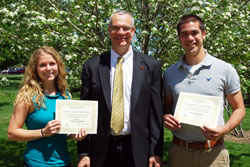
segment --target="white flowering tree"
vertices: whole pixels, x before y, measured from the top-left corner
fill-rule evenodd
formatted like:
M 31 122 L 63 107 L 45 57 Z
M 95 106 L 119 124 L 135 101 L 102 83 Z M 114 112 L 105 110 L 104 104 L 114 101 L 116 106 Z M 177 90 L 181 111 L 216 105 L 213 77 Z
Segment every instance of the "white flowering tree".
M 13 65 L 5 62 L 19 63 L 26 64 L 28 57 L 35 48 L 44 45 L 48 45 L 52 46 L 59 51 L 65 60 L 65 63 L 68 69 L 68 78 L 72 89 L 78 89 L 81 83 L 80 78 L 81 66 L 85 60 L 94 55 L 100 54 L 110 48 L 110 42 L 107 31 L 108 20 L 113 11 L 120 9 L 125 9 L 132 13 L 135 18 L 136 34 L 133 43 L 134 48 L 161 60 L 164 69 L 178 60 L 180 56 L 183 52 L 179 44 L 177 34 L 175 28 L 179 19 L 183 14 L 192 13 L 199 15 L 205 20 L 207 33 L 207 37 L 205 42 L 205 46 L 209 53 L 234 65 L 240 74 L 244 95 L 246 99 L 250 100 L 250 83 L 249 78 L 250 74 L 249 67 L 250 62 L 249 43 L 249 20 L 250 2 L 246 0 L 192 0 L 194 1 L 184 0 L 179 1 L 173 0 L 100 0 L 44 0 L 40 1 L 36 0 L 31 1 L 19 0 L 14 2 L 10 0 L 2 0 L 0 4 L 0 67 L 7 65 Z

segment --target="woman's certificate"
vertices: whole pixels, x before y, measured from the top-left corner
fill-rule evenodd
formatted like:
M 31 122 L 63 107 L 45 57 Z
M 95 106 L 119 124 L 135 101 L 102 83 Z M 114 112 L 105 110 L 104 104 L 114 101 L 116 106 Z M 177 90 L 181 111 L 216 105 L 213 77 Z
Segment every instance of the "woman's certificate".
M 61 127 L 59 133 L 60 134 L 76 134 L 81 128 L 86 129 L 88 134 L 96 134 L 97 132 L 97 125 L 98 107 L 98 103 L 97 101 L 77 100 L 56 100 L 56 110 L 55 119 L 61 121 Z
M 205 125 L 212 128 L 216 128 L 216 127 L 218 123 L 219 115 L 221 110 L 222 104 L 222 97 L 204 95 L 189 93 L 187 93 L 181 92 L 178 99 L 176 106 L 174 115 L 180 122 L 197 126 L 201 126 Z

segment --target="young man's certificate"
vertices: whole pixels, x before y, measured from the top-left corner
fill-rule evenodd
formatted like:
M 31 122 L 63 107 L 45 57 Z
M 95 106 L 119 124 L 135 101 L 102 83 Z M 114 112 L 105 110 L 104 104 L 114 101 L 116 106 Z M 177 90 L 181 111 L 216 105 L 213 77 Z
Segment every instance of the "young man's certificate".
M 97 132 L 97 125 L 98 107 L 98 103 L 97 101 L 77 100 L 56 100 L 56 110 L 55 119 L 61 121 L 61 127 L 59 133 L 60 134 L 77 134 L 78 132 L 81 128 L 86 129 L 88 134 L 96 134 Z
M 212 96 L 202 95 L 198 94 L 188 93 L 181 92 L 178 99 L 176 106 L 174 115 L 180 122 L 197 126 L 201 126 L 205 125 L 212 128 L 216 128 L 216 127 L 218 123 L 219 115 L 221 110 L 222 104 L 222 97 Z

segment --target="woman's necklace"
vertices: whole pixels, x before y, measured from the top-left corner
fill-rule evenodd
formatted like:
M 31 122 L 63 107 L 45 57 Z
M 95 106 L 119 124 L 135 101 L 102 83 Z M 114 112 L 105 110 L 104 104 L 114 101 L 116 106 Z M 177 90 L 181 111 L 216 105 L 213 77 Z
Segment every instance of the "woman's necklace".
M 57 90 L 55 89 L 51 90 L 44 90 L 44 93 L 48 95 L 56 95 L 57 94 Z

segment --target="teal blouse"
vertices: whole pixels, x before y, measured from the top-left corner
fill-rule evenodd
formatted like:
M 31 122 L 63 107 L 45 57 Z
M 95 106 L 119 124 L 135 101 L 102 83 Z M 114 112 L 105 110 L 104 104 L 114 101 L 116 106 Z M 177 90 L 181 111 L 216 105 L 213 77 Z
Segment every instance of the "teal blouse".
M 27 147 L 24 153 L 24 160 L 27 165 L 37 167 L 37 166 L 41 167 L 56 166 L 56 167 L 69 165 L 71 161 L 67 149 L 67 135 L 61 134 L 56 134 L 49 137 L 45 137 L 35 140 L 27 142 Z M 45 99 L 44 103 L 47 108 L 42 107 L 38 110 L 35 103 L 35 110 L 31 113 L 29 113 L 25 122 L 27 127 L 27 129 L 31 130 L 44 128 L 48 122 L 55 119 L 55 107 L 57 99 L 65 99 L 58 90 L 57 95 L 45 95 Z

